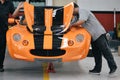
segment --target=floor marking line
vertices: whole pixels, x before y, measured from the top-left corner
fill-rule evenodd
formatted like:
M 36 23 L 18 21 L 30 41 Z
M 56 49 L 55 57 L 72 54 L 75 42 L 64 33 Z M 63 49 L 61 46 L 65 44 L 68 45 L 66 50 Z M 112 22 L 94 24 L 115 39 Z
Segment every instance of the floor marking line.
M 49 73 L 47 72 L 47 68 L 48 64 L 47 63 L 43 63 L 42 65 L 43 69 L 43 80 L 49 80 Z

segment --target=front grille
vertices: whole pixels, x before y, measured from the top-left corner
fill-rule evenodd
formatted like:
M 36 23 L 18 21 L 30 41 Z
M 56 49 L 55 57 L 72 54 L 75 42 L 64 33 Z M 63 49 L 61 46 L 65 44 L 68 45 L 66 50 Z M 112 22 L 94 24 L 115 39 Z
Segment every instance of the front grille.
M 34 49 L 30 50 L 30 53 L 33 55 L 37 56 L 50 57 L 61 56 L 65 54 L 65 50 L 59 50 L 61 49 L 53 50 L 45 50 L 37 49 Z

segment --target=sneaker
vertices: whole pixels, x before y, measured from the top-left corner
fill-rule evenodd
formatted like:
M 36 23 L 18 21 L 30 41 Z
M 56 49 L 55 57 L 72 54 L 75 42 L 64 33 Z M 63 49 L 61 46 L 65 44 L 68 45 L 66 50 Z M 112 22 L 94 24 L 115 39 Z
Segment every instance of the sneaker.
M 4 72 L 4 69 L 2 68 L 0 68 L 0 72 Z
M 94 69 L 93 70 L 89 70 L 89 73 L 92 74 L 100 75 L 100 71 L 98 71 Z
M 109 73 L 110 74 L 116 73 L 115 72 L 117 68 L 117 67 L 113 68 L 112 68 Z

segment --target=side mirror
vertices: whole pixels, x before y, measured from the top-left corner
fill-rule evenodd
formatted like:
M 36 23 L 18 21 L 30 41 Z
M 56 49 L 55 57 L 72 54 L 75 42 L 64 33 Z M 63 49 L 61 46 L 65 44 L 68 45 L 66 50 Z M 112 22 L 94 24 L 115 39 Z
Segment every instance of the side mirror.
M 13 18 L 9 18 L 8 21 L 9 24 L 14 24 L 15 23 L 15 19 Z
M 8 24 L 17 24 L 15 23 L 19 24 L 19 20 L 14 18 L 9 18 L 8 20 Z

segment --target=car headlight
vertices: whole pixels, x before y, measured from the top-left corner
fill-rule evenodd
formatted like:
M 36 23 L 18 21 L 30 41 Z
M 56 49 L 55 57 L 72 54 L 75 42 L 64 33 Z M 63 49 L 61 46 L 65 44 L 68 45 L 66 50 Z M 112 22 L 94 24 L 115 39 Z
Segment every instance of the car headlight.
M 16 41 L 20 41 L 21 39 L 21 35 L 17 33 L 16 32 L 13 36 L 13 40 Z
M 78 42 L 82 42 L 84 40 L 84 36 L 81 34 L 77 34 L 76 37 L 76 41 Z

